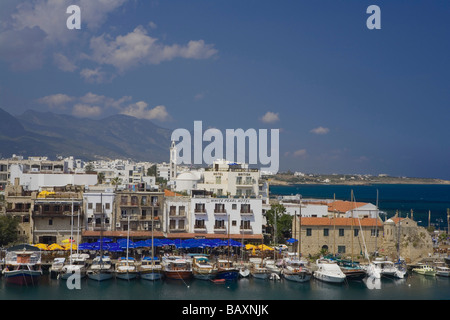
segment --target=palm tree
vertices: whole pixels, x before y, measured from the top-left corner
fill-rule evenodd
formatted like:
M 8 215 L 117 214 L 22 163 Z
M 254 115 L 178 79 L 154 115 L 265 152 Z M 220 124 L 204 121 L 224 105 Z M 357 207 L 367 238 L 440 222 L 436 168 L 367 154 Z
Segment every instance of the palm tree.
M 118 177 L 113 177 L 115 178 L 111 179 L 111 184 L 115 186 L 115 191 L 117 191 L 118 185 L 120 185 L 122 181 L 122 179 Z

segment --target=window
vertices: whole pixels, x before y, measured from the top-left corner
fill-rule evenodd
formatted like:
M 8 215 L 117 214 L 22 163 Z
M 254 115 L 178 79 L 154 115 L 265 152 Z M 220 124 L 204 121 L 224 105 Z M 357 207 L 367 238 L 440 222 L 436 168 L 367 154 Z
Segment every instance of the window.
M 53 225 L 53 220 L 51 219 L 49 219 L 49 225 Z
M 251 225 L 249 220 L 242 220 L 241 223 L 241 229 L 251 229 Z
M 202 219 L 196 219 L 195 221 L 194 228 L 205 228 L 205 221 Z
M 216 220 L 215 223 L 214 228 L 217 229 L 225 229 L 225 221 L 223 220 Z
M 328 237 L 329 235 L 329 230 L 330 229 L 326 228 L 324 229 L 323 230 L 323 236 Z
M 180 206 L 179 209 L 179 214 L 180 216 L 184 216 L 185 214 L 185 206 Z
M 88 209 L 92 209 L 93 207 L 93 203 L 88 203 Z
M 312 229 L 311 228 L 307 228 L 306 231 L 306 236 L 311 236 L 312 234 Z
M 378 237 L 379 235 L 379 230 L 373 229 L 371 231 L 371 237 Z
M 359 229 L 354 229 L 354 237 L 358 237 L 359 231 Z
M 232 204 L 232 209 L 235 210 L 237 209 L 237 204 Z
M 105 206 L 105 208 L 109 210 L 110 208 L 110 203 L 106 203 Z
M 338 246 L 338 253 L 342 253 L 341 254 L 345 253 L 345 246 Z
M 176 206 L 170 206 L 170 210 L 169 215 L 173 216 L 176 215 Z
M 344 229 L 340 228 L 339 231 L 339 236 L 344 236 Z
M 102 211 L 102 204 L 100 203 L 96 203 L 96 207 L 95 211 L 98 213 L 101 213 Z

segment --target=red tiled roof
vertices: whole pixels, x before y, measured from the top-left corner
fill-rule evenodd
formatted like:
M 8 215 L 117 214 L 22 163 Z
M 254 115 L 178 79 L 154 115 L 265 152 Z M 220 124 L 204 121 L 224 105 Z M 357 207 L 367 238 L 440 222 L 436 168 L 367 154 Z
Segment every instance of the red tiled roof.
M 180 196 L 182 196 L 182 194 L 176 193 L 170 190 L 165 189 L 164 191 L 164 195 L 167 197 Z
M 382 226 L 383 224 L 382 220 L 373 218 L 364 218 L 360 219 L 356 218 L 339 218 L 317 217 L 302 217 L 301 222 L 302 226 L 331 226 L 329 227 L 338 226 L 351 226 L 353 221 L 353 226 L 359 226 L 360 222 L 362 226 L 368 226 L 370 227 L 378 225 L 378 226 Z
M 335 212 L 333 211 L 344 213 L 349 211 L 353 209 L 356 209 L 363 206 L 369 204 L 367 203 L 361 202 L 343 201 L 341 200 L 338 200 L 328 203 L 328 211 L 331 212 Z

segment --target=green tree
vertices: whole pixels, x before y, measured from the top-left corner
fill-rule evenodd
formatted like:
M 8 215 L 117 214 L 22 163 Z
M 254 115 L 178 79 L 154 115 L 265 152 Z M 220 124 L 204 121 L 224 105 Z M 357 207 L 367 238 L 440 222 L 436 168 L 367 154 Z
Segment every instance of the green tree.
M 105 178 L 105 173 L 103 172 L 98 172 L 97 175 L 98 184 L 102 184 L 104 182 Z
M 272 204 L 270 209 L 266 212 L 266 217 L 267 223 L 271 228 L 272 239 L 275 239 L 275 243 L 285 243 L 285 235 L 289 234 L 292 227 L 292 219 L 290 215 L 286 213 L 286 208 L 281 204 Z
M 156 178 L 157 172 L 157 168 L 156 164 L 154 165 L 153 165 L 149 168 L 147 170 L 147 176 L 155 176 Z
M 97 172 L 93 169 L 95 169 L 93 164 L 89 163 L 84 167 L 84 171 L 87 173 L 95 173 Z
M 5 246 L 18 240 L 18 228 L 19 220 L 16 218 L 9 216 L 0 216 L 0 246 Z

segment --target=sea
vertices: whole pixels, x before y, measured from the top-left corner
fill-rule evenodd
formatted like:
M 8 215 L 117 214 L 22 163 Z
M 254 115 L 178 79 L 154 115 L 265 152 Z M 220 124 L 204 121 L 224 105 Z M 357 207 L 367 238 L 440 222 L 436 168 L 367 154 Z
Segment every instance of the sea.
M 130 312 L 145 312 L 150 318 L 159 310 L 167 314 L 164 318 L 183 319 L 187 317 L 220 318 L 259 318 L 274 319 L 287 316 L 294 311 L 304 315 L 310 309 L 316 311 L 315 315 L 326 314 L 333 315 L 353 306 L 346 303 L 357 301 L 360 307 L 371 301 L 376 304 L 368 306 L 369 310 L 394 314 L 394 309 L 401 313 L 395 314 L 413 316 L 415 311 L 428 307 L 435 316 L 448 311 L 448 300 L 450 300 L 450 277 L 430 277 L 411 273 L 404 279 L 383 278 L 378 280 L 349 281 L 339 285 L 322 282 L 313 278 L 308 283 L 298 283 L 285 280 L 263 280 L 252 278 L 242 278 L 235 282 L 217 283 L 198 279 L 150 281 L 138 279 L 129 281 L 115 279 L 99 282 L 87 278 L 81 279 L 77 286 L 70 286 L 63 280 L 50 278 L 49 274 L 44 274 L 39 283 L 33 286 L 17 286 L 5 283 L 4 278 L 0 276 L 0 305 L 5 307 L 20 308 L 24 300 L 38 302 L 31 305 L 34 312 L 43 306 L 57 306 L 85 312 L 95 312 L 98 316 L 107 311 L 110 316 L 116 316 L 115 312 L 122 310 L 133 316 Z M 438 228 L 446 228 L 446 211 L 450 206 L 450 185 L 367 185 L 362 186 L 324 185 L 295 185 L 291 186 L 271 186 L 271 195 L 290 195 L 301 194 L 303 198 L 334 199 L 350 200 L 352 190 L 356 201 L 376 203 L 377 195 L 380 209 L 386 212 L 388 218 L 398 210 L 402 217 L 414 211 L 414 219 L 424 226 L 428 226 L 428 212 L 431 211 L 431 222 Z M 65 302 L 74 300 L 84 301 L 82 305 L 74 303 L 69 305 Z M 398 300 L 410 301 L 399 309 Z M 413 302 L 419 300 L 423 301 L 419 306 Z M 390 311 L 384 310 L 383 306 L 388 307 Z M 432 302 L 431 306 L 423 302 Z

